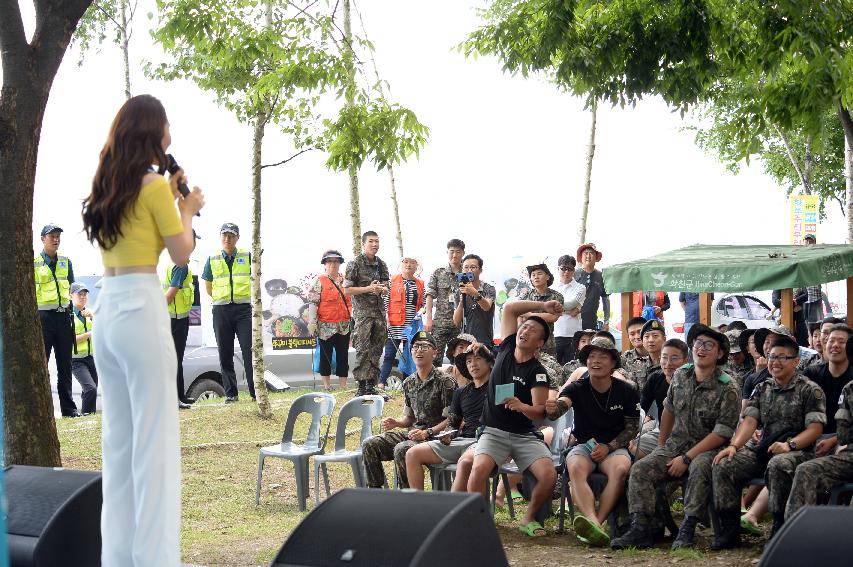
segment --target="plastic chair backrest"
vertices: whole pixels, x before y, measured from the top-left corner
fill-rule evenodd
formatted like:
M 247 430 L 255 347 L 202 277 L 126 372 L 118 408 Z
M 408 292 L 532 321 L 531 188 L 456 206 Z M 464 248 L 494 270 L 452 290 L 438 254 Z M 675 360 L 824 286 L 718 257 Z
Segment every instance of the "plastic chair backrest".
M 346 433 L 348 422 L 352 419 L 362 419 L 359 447 L 369 437 L 373 434 L 372 427 L 372 420 L 374 417 L 381 416 L 384 408 L 384 400 L 381 396 L 375 395 L 367 395 L 353 398 L 342 407 L 339 414 L 336 430 L 335 445 L 335 451 L 344 450 L 346 441 Z
M 535 427 L 552 427 L 554 432 L 549 448 L 553 456 L 554 455 L 560 455 L 563 448 L 562 443 L 562 432 L 568 426 L 570 417 L 574 416 L 571 408 L 569 411 L 561 416 L 556 420 L 545 419 L 539 420 L 534 420 Z
M 326 433 L 323 437 L 321 446 L 320 431 L 322 417 L 331 416 L 337 400 L 330 393 L 312 392 L 298 397 L 293 401 L 288 414 L 282 439 L 282 443 L 291 443 L 293 439 L 293 433 L 296 422 L 300 414 L 307 413 L 311 415 L 312 419 L 304 446 L 324 448 L 332 419 L 327 423 Z

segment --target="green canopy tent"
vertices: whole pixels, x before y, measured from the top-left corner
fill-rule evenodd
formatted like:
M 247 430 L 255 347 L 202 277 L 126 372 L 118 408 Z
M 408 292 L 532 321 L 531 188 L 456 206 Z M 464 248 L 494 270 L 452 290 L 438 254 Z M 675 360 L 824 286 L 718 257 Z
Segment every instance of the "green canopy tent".
M 633 291 L 679 291 L 700 293 L 700 322 L 711 324 L 711 292 L 735 292 L 782 289 L 782 323 L 793 329 L 793 288 L 816 285 L 847 279 L 847 321 L 853 321 L 853 304 L 850 300 L 853 289 L 853 245 L 826 244 L 807 246 L 777 245 L 743 246 L 721 246 L 697 244 L 643 259 L 608 267 L 603 270 L 605 288 L 610 293 L 621 293 L 622 320 L 626 322 L 631 315 L 631 299 Z M 629 346 L 627 331 L 623 326 L 623 350 Z

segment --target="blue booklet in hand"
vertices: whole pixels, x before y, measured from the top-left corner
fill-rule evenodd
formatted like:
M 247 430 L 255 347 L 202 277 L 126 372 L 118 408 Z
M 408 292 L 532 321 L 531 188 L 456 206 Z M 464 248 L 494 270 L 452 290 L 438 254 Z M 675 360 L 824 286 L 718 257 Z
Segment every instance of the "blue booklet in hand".
M 514 383 L 510 383 L 508 384 L 497 384 L 495 391 L 495 404 L 500 404 L 504 403 L 507 399 L 514 396 Z

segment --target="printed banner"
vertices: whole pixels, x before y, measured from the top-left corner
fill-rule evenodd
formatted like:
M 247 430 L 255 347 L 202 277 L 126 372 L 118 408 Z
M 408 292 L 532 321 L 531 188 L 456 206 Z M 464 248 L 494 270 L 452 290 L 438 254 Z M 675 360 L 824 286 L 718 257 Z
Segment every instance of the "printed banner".
M 802 245 L 805 236 L 811 234 L 817 238 L 817 234 L 819 198 L 817 195 L 793 195 L 789 197 L 790 215 L 790 243 L 793 245 Z

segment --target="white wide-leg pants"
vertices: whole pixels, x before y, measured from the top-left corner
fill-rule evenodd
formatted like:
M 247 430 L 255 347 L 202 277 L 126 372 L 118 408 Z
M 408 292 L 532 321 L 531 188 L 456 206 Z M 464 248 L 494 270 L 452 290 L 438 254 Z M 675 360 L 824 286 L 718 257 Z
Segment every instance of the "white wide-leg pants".
M 174 382 L 177 364 L 166 305 L 160 282 L 156 274 L 132 274 L 104 278 L 94 313 L 98 328 L 93 335 L 94 358 L 99 372 L 103 411 L 102 440 L 103 462 L 102 561 L 103 567 L 178 567 L 180 563 L 180 449 L 177 398 Z

